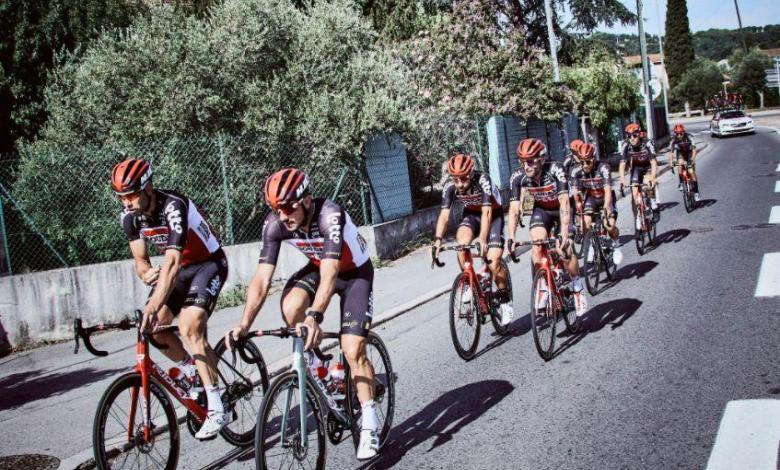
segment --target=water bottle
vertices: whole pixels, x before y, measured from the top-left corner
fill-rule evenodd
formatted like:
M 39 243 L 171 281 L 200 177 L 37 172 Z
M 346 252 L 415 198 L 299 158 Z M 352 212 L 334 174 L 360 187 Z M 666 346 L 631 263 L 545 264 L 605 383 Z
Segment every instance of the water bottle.
M 486 271 L 487 272 L 480 273 L 478 276 L 481 289 L 484 293 L 490 290 L 491 277 L 490 273 Z

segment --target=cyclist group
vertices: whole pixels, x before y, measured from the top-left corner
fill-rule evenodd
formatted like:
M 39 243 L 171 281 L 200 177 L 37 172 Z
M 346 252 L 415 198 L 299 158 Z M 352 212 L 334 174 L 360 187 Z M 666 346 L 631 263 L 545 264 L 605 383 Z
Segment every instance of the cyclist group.
M 378 423 L 373 385 L 374 369 L 366 354 L 366 339 L 372 323 L 373 268 L 365 243 L 347 211 L 332 200 L 312 197 L 307 174 L 296 168 L 285 168 L 268 176 L 262 192 L 271 210 L 263 224 L 261 252 L 255 274 L 249 285 L 243 315 L 237 326 L 226 333 L 226 342 L 245 337 L 269 293 L 282 241 L 303 252 L 309 262 L 288 280 L 281 294 L 281 311 L 287 326 L 308 327 L 306 349 L 316 348 L 322 337 L 320 323 L 334 293 L 341 297 L 340 343 L 354 381 L 362 411 L 362 428 L 357 453 L 358 460 L 373 458 L 379 450 Z M 195 437 L 203 440 L 214 436 L 228 423 L 217 378 L 216 357 L 206 341 L 206 324 L 228 275 L 228 262 L 221 245 L 196 204 L 181 193 L 152 187 L 152 166 L 145 160 L 130 157 L 114 166 L 110 185 L 124 207 L 119 220 L 127 237 L 138 277 L 152 289 L 143 312 L 142 331 L 153 333 L 167 357 L 177 363 L 187 377 L 200 377 L 207 398 L 208 416 Z M 524 213 L 523 202 L 527 196 L 533 200 L 529 230 L 531 241 L 545 240 L 556 233 L 560 236 L 559 250 L 571 276 L 577 317 L 588 310 L 577 257 L 572 251 L 572 225 L 580 215 L 587 230 L 598 213 L 604 212 L 603 222 L 614 244 L 612 254 L 615 265 L 624 257 L 619 247 L 616 201 L 608 162 L 598 159 L 593 145 L 576 140 L 570 144 L 571 154 L 562 165 L 547 160 L 546 146 L 537 138 L 520 141 L 516 151 L 521 167 L 510 178 L 508 234 L 505 238 L 501 193 L 488 175 L 477 170 L 472 156 L 457 153 L 448 160 L 449 178 L 443 189 L 441 211 L 435 229 L 434 256 L 441 247 L 455 200 L 463 204 L 463 214 L 455 232 L 456 243 L 468 244 L 477 239 L 496 282 L 502 325 L 510 324 L 514 314 L 508 293 L 506 266 L 500 262 L 504 250 L 516 250 L 515 231 Z M 619 171 L 621 184 L 632 187 L 634 201 L 639 201 L 639 184 L 645 181 L 652 187 L 656 185 L 657 163 L 653 146 L 642 136 L 640 127 L 633 123 L 626 127 L 627 139 L 622 149 Z M 689 136 L 680 124 L 674 128 L 673 156 L 680 165 L 688 165 L 693 182 L 696 151 Z M 154 327 L 168 325 L 178 316 L 181 338 L 169 332 L 154 334 Z M 146 244 L 155 245 L 164 256 L 161 266 L 152 267 Z M 540 264 L 540 247 L 532 247 L 532 271 Z M 318 367 L 316 356 L 310 353 L 309 367 Z M 185 352 L 182 338 L 191 354 Z

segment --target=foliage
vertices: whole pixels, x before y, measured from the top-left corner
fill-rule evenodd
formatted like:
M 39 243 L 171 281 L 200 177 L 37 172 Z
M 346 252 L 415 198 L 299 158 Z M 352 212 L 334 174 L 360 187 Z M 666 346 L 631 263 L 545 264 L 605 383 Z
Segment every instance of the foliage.
M 356 1 L 364 16 L 370 20 L 374 29 L 379 33 L 380 40 L 393 42 L 411 38 L 418 32 L 427 28 L 440 15 L 451 12 L 453 0 L 356 0 Z
M 570 91 L 553 83 L 551 66 L 541 49 L 525 44 L 525 37 L 520 29 L 504 27 L 500 19 L 501 7 L 489 0 L 464 0 L 455 4 L 452 16 L 444 18 L 429 31 L 421 32 L 418 37 L 402 46 L 399 57 L 406 67 L 406 73 L 421 98 L 423 108 L 433 110 L 430 114 L 465 116 L 472 115 L 513 114 L 522 118 L 534 116 L 551 120 L 558 119 L 571 105 Z
M 694 45 L 697 56 L 702 56 L 717 61 L 728 58 L 734 50 L 742 48 L 741 34 L 739 30 L 715 29 L 710 29 L 705 31 L 699 31 L 694 34 Z M 780 48 L 780 25 L 776 24 L 759 27 L 744 27 L 742 31 L 744 32 L 747 45 L 763 49 Z
M 687 70 L 678 81 L 672 90 L 672 94 L 679 99 L 683 101 L 687 101 L 696 106 L 701 105 L 705 110 L 707 106 L 707 100 L 720 90 L 722 85 L 723 77 L 722 73 L 714 61 L 704 58 L 700 58 L 691 63 Z
M 623 67 L 621 62 L 614 60 L 607 52 L 597 49 L 582 63 L 574 67 L 564 69 L 563 75 L 566 82 L 575 92 L 575 99 L 579 113 L 589 116 L 592 125 L 604 133 L 616 117 L 625 116 L 637 108 L 639 101 L 638 96 L 639 82 L 635 75 Z
M 692 35 L 689 27 L 688 12 L 686 0 L 668 0 L 667 5 L 665 28 L 666 33 L 665 48 L 665 64 L 670 86 L 675 87 L 678 82 L 695 58 Z
M 745 54 L 740 50 L 736 50 L 729 61 L 732 67 L 730 73 L 732 82 L 737 89 L 746 96 L 753 97 L 756 93 L 763 92 L 766 84 L 765 70 L 772 68 L 774 64 L 769 56 L 764 53 L 754 49 Z
M 76 54 L 82 53 L 90 41 L 106 30 L 129 25 L 133 18 L 146 10 L 142 3 L 122 0 L 0 0 L 0 104 L 0 153 L 10 152 L 18 139 L 31 140 L 36 136 L 39 129 L 46 119 L 46 112 L 43 102 L 43 90 L 48 81 L 48 74 L 53 66 L 60 63 L 60 52 L 67 51 Z

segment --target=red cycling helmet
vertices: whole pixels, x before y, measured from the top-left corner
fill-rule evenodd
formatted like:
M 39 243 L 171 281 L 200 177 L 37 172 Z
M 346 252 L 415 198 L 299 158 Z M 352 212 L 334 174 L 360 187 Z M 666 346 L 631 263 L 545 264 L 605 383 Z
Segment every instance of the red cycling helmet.
M 626 134 L 631 135 L 636 134 L 641 132 L 641 128 L 639 124 L 637 123 L 629 123 L 624 129 Z
M 308 176 L 302 171 L 295 168 L 285 168 L 270 175 L 266 181 L 264 189 L 264 196 L 267 203 L 271 208 L 275 210 L 279 207 L 299 200 L 308 193 Z
M 516 150 L 517 157 L 521 160 L 528 160 L 540 157 L 544 158 L 546 155 L 546 148 L 544 144 L 541 140 L 533 138 L 528 138 L 521 141 L 520 142 Z
M 685 132 L 685 128 L 683 124 L 676 124 L 673 129 L 673 132 L 676 134 L 684 134 Z
M 142 159 L 128 158 L 115 165 L 112 171 L 111 178 L 111 186 L 114 192 L 118 195 L 126 195 L 141 191 L 151 179 L 152 175 L 152 169 L 150 163 Z
M 448 171 L 451 176 L 464 176 L 470 173 L 474 167 L 474 161 L 472 157 L 466 154 L 455 154 L 448 160 Z
M 584 143 L 582 140 L 578 139 L 574 139 L 569 145 L 570 150 L 576 155 L 579 151 L 579 149 Z
M 591 144 L 583 144 L 579 149 L 579 155 L 581 160 L 585 161 L 589 161 L 595 159 L 595 147 Z

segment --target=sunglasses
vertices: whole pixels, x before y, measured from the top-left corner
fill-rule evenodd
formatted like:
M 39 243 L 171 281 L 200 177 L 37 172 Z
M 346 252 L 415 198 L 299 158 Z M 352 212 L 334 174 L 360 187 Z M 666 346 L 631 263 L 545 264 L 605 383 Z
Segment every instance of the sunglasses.
M 278 215 L 285 214 L 283 215 L 288 216 L 295 212 L 300 205 L 300 200 L 280 205 L 274 210 Z
M 466 183 L 470 181 L 470 177 L 468 175 L 466 176 L 454 176 L 452 177 L 453 181 L 460 183 Z
M 535 159 L 523 160 L 521 162 L 523 166 L 528 167 L 534 167 L 538 165 L 540 161 L 540 159 L 539 159 L 533 158 Z
M 641 133 L 636 132 L 638 133 L 633 133 L 629 134 L 630 139 L 631 138 L 640 137 L 641 135 Z

